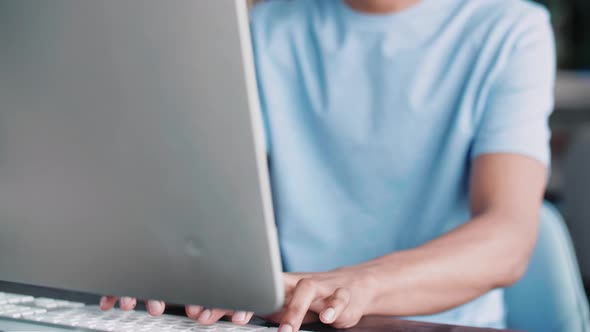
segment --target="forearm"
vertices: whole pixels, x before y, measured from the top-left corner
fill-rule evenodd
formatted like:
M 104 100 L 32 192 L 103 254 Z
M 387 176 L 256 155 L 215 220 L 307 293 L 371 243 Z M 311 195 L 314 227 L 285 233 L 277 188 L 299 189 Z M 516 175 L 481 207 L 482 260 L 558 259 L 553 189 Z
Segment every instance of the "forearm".
M 495 288 L 507 286 L 517 281 L 524 272 L 536 238 L 538 213 L 527 215 L 511 215 L 495 212 L 481 214 L 463 226 L 419 248 L 391 254 L 367 263 L 364 267 L 369 271 L 377 294 L 367 314 L 406 316 L 431 314 L 450 309 L 474 299 Z M 517 218 L 526 218 L 527 220 L 514 220 Z
M 364 315 L 404 316 L 425 315 L 436 313 L 459 306 L 495 288 L 506 286 L 517 281 L 524 273 L 535 242 L 539 221 L 540 210 L 546 179 L 546 167 L 535 159 L 513 154 L 490 154 L 477 157 L 473 163 L 469 195 L 472 220 L 453 231 L 415 249 L 390 254 L 363 264 L 320 273 L 286 274 L 287 301 L 280 319 L 283 332 L 297 330 L 309 311 L 317 313 L 323 322 L 339 328 L 345 328 L 355 326 Z

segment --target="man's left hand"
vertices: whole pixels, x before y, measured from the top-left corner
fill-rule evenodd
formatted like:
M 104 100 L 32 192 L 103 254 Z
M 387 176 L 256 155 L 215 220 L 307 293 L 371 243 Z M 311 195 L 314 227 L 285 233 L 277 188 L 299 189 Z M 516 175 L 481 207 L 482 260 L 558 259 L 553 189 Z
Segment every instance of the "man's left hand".
M 335 270 L 330 272 L 305 274 L 306 273 L 288 273 L 284 274 L 286 291 L 284 309 L 268 318 L 280 323 L 279 332 L 294 332 L 298 331 L 302 323 L 308 323 L 314 315 L 322 322 L 338 328 L 348 328 L 356 325 L 364 315 L 368 314 L 368 308 L 375 294 L 376 284 L 367 269 L 360 267 L 354 267 Z

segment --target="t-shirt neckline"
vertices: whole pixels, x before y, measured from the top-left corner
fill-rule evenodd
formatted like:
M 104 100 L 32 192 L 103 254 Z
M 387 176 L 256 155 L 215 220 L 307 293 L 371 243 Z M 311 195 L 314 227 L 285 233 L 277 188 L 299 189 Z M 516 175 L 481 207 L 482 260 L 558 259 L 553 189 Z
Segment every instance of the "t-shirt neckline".
M 420 13 L 427 9 L 432 8 L 432 5 L 443 1 L 439 0 L 422 0 L 408 8 L 398 12 L 382 14 L 373 14 L 360 12 L 353 9 L 343 0 L 334 0 L 339 8 L 342 14 L 347 20 L 355 25 L 355 26 L 368 29 L 375 28 L 381 28 L 390 26 L 398 22 L 406 20 L 412 17 L 416 17 Z

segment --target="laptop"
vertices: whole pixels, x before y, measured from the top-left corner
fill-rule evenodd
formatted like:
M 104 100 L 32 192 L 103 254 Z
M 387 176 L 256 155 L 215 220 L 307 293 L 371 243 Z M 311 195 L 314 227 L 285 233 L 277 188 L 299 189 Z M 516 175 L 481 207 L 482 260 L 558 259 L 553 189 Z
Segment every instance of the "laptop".
M 280 307 L 284 298 L 280 259 L 272 207 L 263 131 L 252 54 L 246 0 L 113 0 L 91 1 L 69 0 L 0 0 L 0 280 L 99 294 L 134 296 L 141 299 L 158 299 L 177 304 L 191 304 L 268 313 Z M 6 305 L 26 306 L 38 300 L 25 297 L 25 302 L 4 301 Z

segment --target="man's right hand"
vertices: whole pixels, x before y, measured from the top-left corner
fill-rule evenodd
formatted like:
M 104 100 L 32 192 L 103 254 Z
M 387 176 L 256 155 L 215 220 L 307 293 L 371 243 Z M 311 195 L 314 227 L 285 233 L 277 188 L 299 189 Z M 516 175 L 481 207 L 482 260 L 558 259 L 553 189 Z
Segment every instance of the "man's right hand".
M 250 312 L 225 310 L 221 309 L 210 309 L 195 305 L 187 305 L 185 309 L 188 317 L 197 321 L 202 324 L 209 325 L 215 323 L 225 316 L 231 316 L 232 322 L 238 325 L 245 325 L 251 320 L 254 314 Z M 128 311 L 132 310 L 136 307 L 137 301 L 136 299 L 128 297 L 122 297 L 119 299 L 113 296 L 103 296 L 100 301 L 100 309 L 104 311 L 112 309 L 119 300 L 119 307 L 124 311 Z M 163 314 L 165 309 L 165 304 L 163 301 L 149 300 L 146 303 L 146 308 L 149 314 L 153 316 L 158 316 Z

